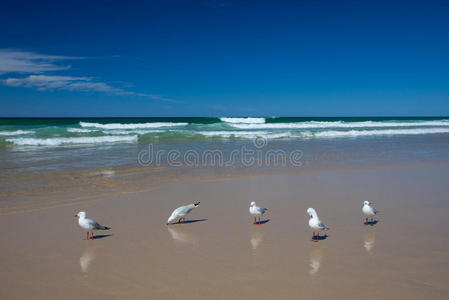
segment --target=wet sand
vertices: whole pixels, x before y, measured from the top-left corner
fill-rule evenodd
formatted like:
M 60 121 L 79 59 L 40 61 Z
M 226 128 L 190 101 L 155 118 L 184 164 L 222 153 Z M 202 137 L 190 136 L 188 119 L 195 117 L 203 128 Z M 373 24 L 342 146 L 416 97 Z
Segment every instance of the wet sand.
M 86 189 L 81 183 L 73 187 L 64 185 L 55 193 L 46 192 L 44 187 L 39 193 L 10 195 L 0 213 L 0 236 L 2 241 L 0 283 L 0 299 L 159 299 L 286 299 L 309 297 L 316 299 L 447 299 L 449 295 L 449 237 L 448 166 L 410 166 L 408 167 L 325 170 L 250 177 L 218 176 L 214 173 L 191 180 L 171 173 L 169 181 L 157 185 L 153 177 L 140 173 L 138 181 L 102 177 L 86 183 L 91 187 Z M 85 233 L 79 228 L 73 214 L 81 210 L 87 211 L 89 216 L 111 227 L 111 231 L 98 233 L 98 238 L 93 241 L 84 241 Z M 314 207 L 323 221 L 331 228 L 326 239 L 312 243 L 306 211 L 307 207 Z M 195 222 L 181 225 L 164 225 L 170 213 L 176 206 L 201 201 L 200 206 L 188 217 Z M 378 223 L 372 226 L 362 225 L 361 207 L 364 200 L 373 201 L 379 211 Z M 254 227 L 247 208 L 252 200 L 269 209 L 266 223 Z M 127 184 L 117 184 L 122 180 Z

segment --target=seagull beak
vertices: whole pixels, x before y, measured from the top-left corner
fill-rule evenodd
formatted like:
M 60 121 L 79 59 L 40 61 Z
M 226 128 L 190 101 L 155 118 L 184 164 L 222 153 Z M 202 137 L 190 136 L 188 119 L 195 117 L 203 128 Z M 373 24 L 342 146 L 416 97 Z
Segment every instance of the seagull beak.
M 78 214 L 75 214 L 74 217 L 78 217 Z

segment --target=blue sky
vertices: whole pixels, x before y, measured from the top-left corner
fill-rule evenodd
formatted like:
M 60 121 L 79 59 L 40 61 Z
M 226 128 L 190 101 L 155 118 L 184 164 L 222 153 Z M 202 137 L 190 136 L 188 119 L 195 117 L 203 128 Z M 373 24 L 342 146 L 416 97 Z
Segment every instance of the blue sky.
M 299 116 L 334 116 L 449 115 L 449 1 L 265 1 L 169 1 L 3 1 L 0 15 L 0 116 Z

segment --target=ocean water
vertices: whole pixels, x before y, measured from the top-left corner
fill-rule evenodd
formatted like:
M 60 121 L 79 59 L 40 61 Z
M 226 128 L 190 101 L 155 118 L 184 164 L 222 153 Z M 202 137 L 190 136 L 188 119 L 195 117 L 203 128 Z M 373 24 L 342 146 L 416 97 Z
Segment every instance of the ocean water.
M 420 117 L 414 118 L 326 118 L 260 117 L 237 118 L 223 117 L 219 118 L 73 118 L 27 119 L 0 119 L 0 173 L 86 168 L 116 167 L 124 165 L 131 166 L 140 166 L 139 155 L 146 151 L 162 152 L 158 166 L 168 164 L 166 155 L 170 151 L 179 151 L 182 158 L 190 150 L 200 153 L 210 150 L 223 151 L 224 160 L 235 150 L 244 148 L 256 151 L 281 150 L 288 156 L 294 151 L 301 151 L 303 165 L 315 160 L 315 164 L 324 164 L 328 161 L 342 164 L 368 160 L 384 160 L 388 162 L 423 162 L 444 161 L 448 160 L 449 118 Z M 243 155 L 241 151 L 234 156 L 240 159 L 241 166 Z

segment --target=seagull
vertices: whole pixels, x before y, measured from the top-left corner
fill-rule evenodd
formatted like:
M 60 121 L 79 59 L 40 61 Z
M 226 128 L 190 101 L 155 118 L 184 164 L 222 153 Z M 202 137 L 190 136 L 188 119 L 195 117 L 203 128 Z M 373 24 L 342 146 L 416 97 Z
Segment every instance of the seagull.
M 185 216 L 188 214 L 201 203 L 199 202 L 196 203 L 187 205 L 179 207 L 173 211 L 170 217 L 168 218 L 167 225 L 174 223 L 177 223 L 175 222 L 176 220 L 179 224 L 180 223 L 182 219 L 182 223 L 186 222 L 185 221 Z
M 312 228 L 313 232 L 313 235 L 312 240 L 317 241 L 319 240 L 319 232 L 330 229 L 326 226 L 324 224 L 319 218 L 314 208 L 308 208 L 307 211 L 310 217 L 309 222 L 309 227 Z M 315 231 L 317 232 L 317 236 L 315 236 Z
M 254 201 L 250 204 L 249 212 L 253 217 L 254 215 L 254 225 L 260 225 L 260 216 L 262 216 L 267 210 L 267 208 L 263 208 L 259 206 L 258 207 Z M 258 224 L 256 221 L 256 217 L 258 217 Z
M 94 239 L 94 235 L 93 231 L 100 230 L 108 230 L 112 228 L 101 225 L 96 221 L 91 219 L 88 219 L 87 216 L 86 212 L 80 212 L 76 214 L 75 213 L 75 217 L 79 217 L 78 222 L 81 228 L 88 230 L 87 231 L 86 240 L 90 239 L 89 238 L 89 232 L 91 232 L 91 237 L 92 241 Z
M 362 211 L 363 213 L 366 218 L 366 222 L 368 222 L 368 218 L 371 217 L 371 222 L 373 222 L 373 215 L 374 217 L 377 213 L 376 209 L 372 206 L 372 203 L 368 201 L 364 201 L 364 206 L 363 204 Z

